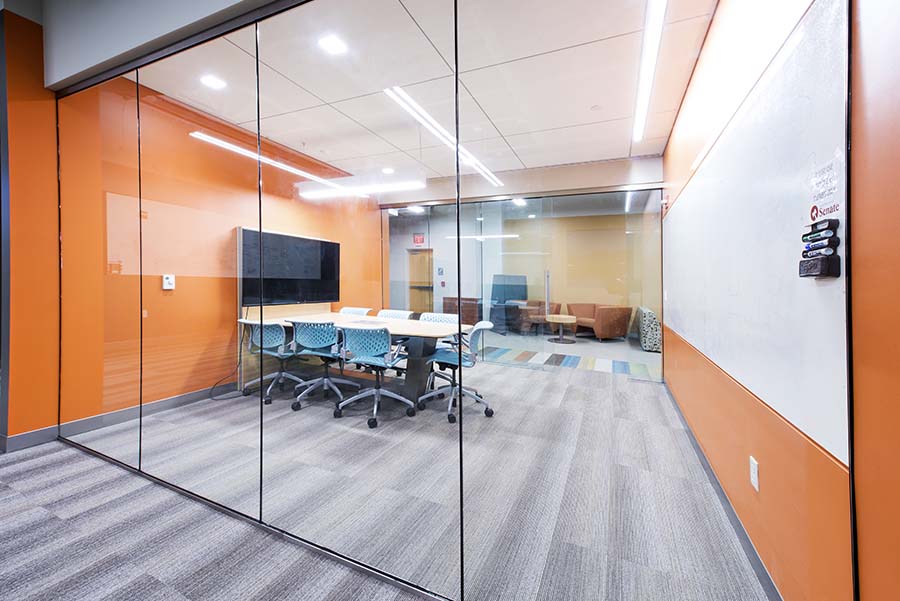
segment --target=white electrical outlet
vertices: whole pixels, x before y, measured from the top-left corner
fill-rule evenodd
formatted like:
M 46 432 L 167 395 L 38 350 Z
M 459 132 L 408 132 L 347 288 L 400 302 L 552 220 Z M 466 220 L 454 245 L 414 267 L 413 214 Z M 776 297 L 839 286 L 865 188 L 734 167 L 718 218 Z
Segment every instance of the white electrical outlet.
M 759 493 L 759 464 L 757 460 L 752 456 L 749 457 L 750 478 L 750 482 L 754 489 Z
M 175 274 L 162 274 L 162 290 L 175 290 Z

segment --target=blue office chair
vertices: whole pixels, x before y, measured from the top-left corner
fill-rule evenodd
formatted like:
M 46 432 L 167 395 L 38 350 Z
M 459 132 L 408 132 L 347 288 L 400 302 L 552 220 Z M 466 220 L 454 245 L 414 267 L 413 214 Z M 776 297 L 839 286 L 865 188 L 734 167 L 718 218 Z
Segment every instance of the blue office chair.
M 460 367 L 460 353 L 462 357 L 461 367 L 470 368 L 476 364 L 482 336 L 484 332 L 493 328 L 493 324 L 488 321 L 481 321 L 476 324 L 468 334 L 464 334 L 461 341 L 462 349 L 461 354 L 458 348 L 439 348 L 430 359 L 442 369 L 449 369 L 451 373 L 450 384 L 423 395 L 418 399 L 416 405 L 418 409 L 424 409 L 427 401 L 436 398 L 443 398 L 449 394 L 447 409 L 447 418 L 450 423 L 454 423 L 456 419 L 453 408 L 457 404 L 461 411 L 461 402 L 464 397 L 468 397 L 485 406 L 484 415 L 490 417 L 494 416 L 494 411 L 483 397 L 474 389 L 457 385 L 456 372 Z
M 339 310 L 339 314 L 356 315 L 368 315 L 372 308 L 356 307 L 344 307 Z
M 458 324 L 459 320 L 458 315 L 454 313 L 439 313 L 425 312 L 420 315 L 419 321 L 447 324 Z M 451 381 L 450 376 L 440 372 L 434 371 L 430 371 L 425 388 L 434 390 L 434 379 L 437 377 L 449 382 Z M 457 342 L 457 335 L 442 338 L 437 344 L 437 348 L 452 348 Z
M 387 309 L 382 309 L 377 312 L 376 316 L 381 318 L 398 319 L 410 319 L 413 313 L 412 311 L 401 310 Z
M 393 369 L 399 361 L 405 358 L 401 352 L 402 347 L 396 347 L 392 350 L 390 332 L 385 328 L 374 329 L 368 328 L 343 328 L 343 329 L 345 359 L 371 369 L 375 375 L 375 386 L 364 390 L 352 397 L 338 403 L 334 411 L 334 418 L 341 418 L 343 407 L 369 397 L 374 397 L 372 417 L 367 420 L 368 428 L 376 428 L 378 410 L 382 396 L 393 398 L 408 406 L 406 414 L 411 417 L 416 413 L 414 402 L 398 394 L 382 388 L 383 374 L 386 369 Z
M 323 363 L 324 373 L 322 377 L 312 380 L 306 381 L 307 388 L 299 395 L 291 406 L 292 410 L 296 411 L 302 408 L 301 400 L 308 397 L 314 391 L 321 388 L 326 395 L 329 388 L 338 395 L 339 401 L 343 401 L 343 395 L 336 384 L 342 384 L 358 388 L 362 386 L 356 382 L 341 378 L 330 378 L 329 366 L 336 361 L 342 362 L 343 358 L 339 342 L 339 332 L 333 323 L 322 323 L 291 321 L 294 333 L 295 352 L 298 357 L 319 357 Z
M 280 324 L 261 324 L 252 320 L 240 319 L 239 323 L 249 326 L 252 331 L 248 341 L 248 352 L 260 356 L 261 364 L 263 356 L 269 356 L 278 359 L 279 363 L 278 371 L 270 373 L 245 383 L 242 392 L 247 397 L 250 393 L 250 387 L 257 383 L 261 384 L 270 379 L 272 380 L 265 392 L 264 399 L 264 404 L 272 404 L 271 391 L 277 383 L 280 389 L 284 391 L 284 380 L 291 380 L 302 386 L 307 383 L 297 376 L 288 372 L 285 367 L 286 361 L 296 356 L 287 339 L 284 327 Z

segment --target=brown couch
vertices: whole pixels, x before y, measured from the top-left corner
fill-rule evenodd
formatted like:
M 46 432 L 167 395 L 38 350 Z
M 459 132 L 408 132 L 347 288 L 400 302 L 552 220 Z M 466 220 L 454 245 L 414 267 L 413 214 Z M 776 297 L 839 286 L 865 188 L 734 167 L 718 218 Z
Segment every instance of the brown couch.
M 589 303 L 567 303 L 567 313 L 576 317 L 576 333 L 587 330 L 592 331 L 598 339 L 618 338 L 627 336 L 632 311 L 631 307 L 604 305 Z
M 529 300 L 519 307 L 516 326 L 519 332 L 523 334 L 528 334 L 535 326 L 539 327 L 546 322 L 545 315 L 552 314 L 559 314 L 561 310 L 561 303 L 550 302 L 549 311 L 547 310 L 545 302 L 541 300 Z

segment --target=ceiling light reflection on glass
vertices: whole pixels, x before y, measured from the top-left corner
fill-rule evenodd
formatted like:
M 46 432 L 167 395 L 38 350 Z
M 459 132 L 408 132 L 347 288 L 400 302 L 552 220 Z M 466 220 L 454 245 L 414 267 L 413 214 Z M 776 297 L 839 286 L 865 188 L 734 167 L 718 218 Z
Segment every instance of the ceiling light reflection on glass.
M 458 146 L 456 138 L 441 125 L 400 87 L 396 86 L 382 90 L 385 94 L 402 108 L 446 146 L 455 151 L 458 147 L 459 158 L 461 162 L 471 167 L 495 187 L 504 186 L 502 182 L 473 155 L 460 144 Z
M 524 199 L 520 198 L 513 198 L 512 201 L 514 205 L 521 207 L 526 206 L 527 202 Z
M 407 210 L 412 213 L 419 214 L 423 214 L 425 211 L 424 207 L 415 205 L 407 207 Z
M 394 169 L 390 167 L 386 167 L 381 170 L 381 172 L 386 175 L 391 175 L 395 173 Z

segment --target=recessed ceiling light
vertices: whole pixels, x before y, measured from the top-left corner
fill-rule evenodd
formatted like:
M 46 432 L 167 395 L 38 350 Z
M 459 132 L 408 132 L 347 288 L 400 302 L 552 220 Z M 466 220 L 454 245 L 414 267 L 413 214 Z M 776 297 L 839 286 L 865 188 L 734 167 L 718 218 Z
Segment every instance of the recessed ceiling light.
M 381 170 L 383 174 L 388 175 L 394 174 L 395 170 L 390 167 L 386 167 Z
M 512 201 L 516 206 L 526 206 L 527 202 L 524 199 L 520 198 L 513 198 Z
M 413 206 L 406 207 L 409 212 L 417 214 L 421 214 L 425 212 L 425 211 L 424 207 L 415 205 L 413 205 Z
M 649 0 L 643 34 L 643 39 L 640 70 L 633 131 L 633 141 L 638 142 L 643 139 L 649 108 L 651 95 L 661 40 L 665 23 L 667 0 Z
M 334 55 L 341 55 L 346 53 L 348 49 L 346 43 L 337 36 L 333 34 L 328 34 L 318 39 L 318 45 L 329 54 Z
M 534 214 L 529 214 L 528 217 L 528 219 L 535 219 L 536 217 L 536 215 Z
M 225 81 L 214 75 L 210 74 L 204 74 L 200 79 L 201 83 L 206 86 L 214 90 L 219 90 L 223 89 L 228 85 Z

